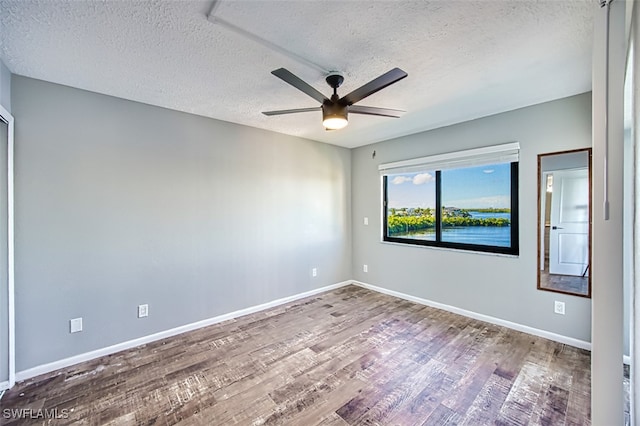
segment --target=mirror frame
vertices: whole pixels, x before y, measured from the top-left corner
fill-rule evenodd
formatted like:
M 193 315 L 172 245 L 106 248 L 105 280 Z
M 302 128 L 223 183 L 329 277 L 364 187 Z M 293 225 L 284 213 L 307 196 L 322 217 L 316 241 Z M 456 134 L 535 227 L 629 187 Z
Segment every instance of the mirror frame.
M 542 159 L 549 156 L 585 152 L 588 154 L 588 162 L 587 166 L 588 170 L 589 192 L 588 196 L 589 200 L 588 219 L 589 228 L 588 233 L 588 264 L 592 266 L 592 203 L 593 199 L 592 194 L 592 147 L 537 154 L 537 186 L 538 190 L 537 199 L 537 222 L 536 226 L 537 242 L 537 289 L 540 290 L 587 298 L 591 298 L 592 290 L 592 271 L 589 270 L 587 294 L 573 292 L 541 287 L 541 224 L 543 220 L 541 208 L 541 198 L 543 193 L 542 182 Z

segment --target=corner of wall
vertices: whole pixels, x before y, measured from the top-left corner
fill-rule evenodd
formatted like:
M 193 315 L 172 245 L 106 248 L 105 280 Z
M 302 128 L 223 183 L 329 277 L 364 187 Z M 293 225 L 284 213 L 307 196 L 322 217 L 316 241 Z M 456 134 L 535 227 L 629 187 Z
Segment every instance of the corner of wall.
M 11 113 L 11 73 L 4 63 L 0 59 L 0 103 L 7 111 Z

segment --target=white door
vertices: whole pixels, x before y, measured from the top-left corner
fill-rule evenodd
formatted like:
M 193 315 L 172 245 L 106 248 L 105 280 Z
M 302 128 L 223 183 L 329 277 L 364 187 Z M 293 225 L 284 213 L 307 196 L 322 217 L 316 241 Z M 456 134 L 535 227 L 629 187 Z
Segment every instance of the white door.
M 589 255 L 588 250 L 589 228 L 589 189 L 588 168 L 557 171 L 553 172 L 553 187 L 551 201 L 551 222 L 549 256 L 549 273 L 556 274 L 581 276 L 587 272 Z

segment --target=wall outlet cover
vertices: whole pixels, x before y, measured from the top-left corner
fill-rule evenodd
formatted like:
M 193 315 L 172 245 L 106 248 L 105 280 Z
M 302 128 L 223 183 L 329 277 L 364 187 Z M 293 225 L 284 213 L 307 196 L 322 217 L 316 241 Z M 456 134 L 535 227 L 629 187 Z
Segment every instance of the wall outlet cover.
M 149 312 L 148 311 L 148 304 L 143 304 L 138 306 L 138 318 L 140 318 L 147 317 Z
M 81 316 L 80 318 L 71 319 L 70 322 L 70 333 L 74 333 L 79 332 L 83 330 L 83 324 Z
M 556 314 L 565 315 L 565 304 L 564 302 L 556 301 L 554 303 L 554 311 Z

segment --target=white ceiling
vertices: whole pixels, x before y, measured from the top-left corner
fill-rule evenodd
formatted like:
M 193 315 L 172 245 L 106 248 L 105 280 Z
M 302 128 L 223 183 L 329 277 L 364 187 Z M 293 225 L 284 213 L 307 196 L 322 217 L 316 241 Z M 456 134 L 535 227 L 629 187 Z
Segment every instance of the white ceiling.
M 159 106 L 348 147 L 354 147 L 589 91 L 591 87 L 591 57 L 594 2 L 590 0 L 540 0 L 338 1 L 319 0 L 277 1 L 217 1 L 213 15 L 326 68 L 343 72 L 346 78 L 338 94 L 345 94 L 396 66 L 406 71 L 410 76 L 360 102 L 364 105 L 407 110 L 400 119 L 350 115 L 348 128 L 327 133 L 322 126 L 320 111 L 272 117 L 263 116 L 260 111 L 317 106 L 317 102 L 269 73 L 283 66 L 325 94 L 331 94 L 322 72 L 207 19 L 214 1 L 152 1 L 0 0 L 0 57 L 13 73 Z

